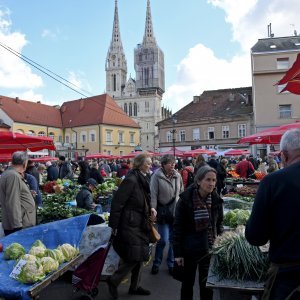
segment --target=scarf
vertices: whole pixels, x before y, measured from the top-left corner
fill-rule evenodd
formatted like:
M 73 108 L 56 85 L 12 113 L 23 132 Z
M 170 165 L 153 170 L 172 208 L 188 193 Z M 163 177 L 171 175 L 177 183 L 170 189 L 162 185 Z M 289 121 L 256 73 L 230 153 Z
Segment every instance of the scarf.
M 150 193 L 150 174 L 142 174 L 139 170 L 133 169 L 135 170 L 131 170 L 130 173 L 132 172 L 136 177 L 139 185 L 141 188 L 147 202 L 148 207 L 150 207 L 150 202 L 151 198 Z
M 213 230 L 211 220 L 211 207 L 212 201 L 211 194 L 208 195 L 206 199 L 203 199 L 200 195 L 197 189 L 194 189 L 193 194 L 193 202 L 195 227 L 197 233 L 206 230 L 207 230 L 208 234 L 208 243 L 211 248 L 213 244 Z

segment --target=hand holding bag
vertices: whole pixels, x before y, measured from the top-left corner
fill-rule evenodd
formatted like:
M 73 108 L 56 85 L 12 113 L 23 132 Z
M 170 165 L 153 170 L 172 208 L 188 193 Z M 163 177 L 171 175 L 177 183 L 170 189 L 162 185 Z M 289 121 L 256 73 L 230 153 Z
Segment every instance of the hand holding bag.
M 149 239 L 150 243 L 155 243 L 159 241 L 161 237 L 160 235 L 154 226 L 154 223 L 150 220 L 149 219 L 150 230 L 150 234 Z

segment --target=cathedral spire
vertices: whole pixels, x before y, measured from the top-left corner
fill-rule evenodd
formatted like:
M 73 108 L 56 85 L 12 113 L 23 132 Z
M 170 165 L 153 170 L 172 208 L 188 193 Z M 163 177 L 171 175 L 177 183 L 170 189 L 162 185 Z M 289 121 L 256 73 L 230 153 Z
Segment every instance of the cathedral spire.
M 123 51 L 123 47 L 121 39 L 119 22 L 118 9 L 118 0 L 115 0 L 115 5 L 114 18 L 113 27 L 112 38 L 110 46 L 110 51 Z
M 146 16 L 145 31 L 143 39 L 143 46 L 146 47 L 157 46 L 156 40 L 154 36 L 152 20 L 150 2 L 150 0 L 147 0 L 147 9 Z

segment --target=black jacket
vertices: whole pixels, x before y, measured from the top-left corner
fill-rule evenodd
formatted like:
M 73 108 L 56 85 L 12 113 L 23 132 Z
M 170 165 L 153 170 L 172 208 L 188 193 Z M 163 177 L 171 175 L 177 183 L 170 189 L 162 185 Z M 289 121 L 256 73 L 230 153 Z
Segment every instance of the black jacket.
M 136 169 L 127 174 L 127 175 L 122 182 L 113 198 L 110 213 L 109 225 L 113 230 L 117 228 L 117 235 L 114 240 L 113 246 L 114 248 L 121 258 L 127 262 L 140 262 L 148 260 L 149 254 L 149 227 L 147 221 L 149 217 L 149 202 L 146 208 L 145 201 L 144 191 L 139 181 L 138 176 L 136 176 Z
M 77 207 L 89 210 L 94 210 L 93 203 L 93 197 L 92 193 L 88 188 L 87 186 L 83 186 L 81 190 L 79 192 L 76 197 Z
M 67 162 L 62 163 L 59 167 L 59 176 L 57 176 L 61 179 L 72 179 L 73 177 L 73 172 L 71 167 L 69 163 Z
M 251 215 L 246 226 L 246 237 L 250 244 L 258 246 L 263 245 L 270 241 L 269 257 L 271 262 L 276 263 L 300 263 L 300 228 L 299 224 L 300 212 L 300 162 L 298 162 L 265 176 L 260 183 L 255 199 Z
M 53 181 L 58 179 L 58 167 L 51 165 L 47 168 L 47 181 Z
M 187 190 L 180 194 L 180 198 L 178 202 L 177 201 L 173 233 L 173 241 L 174 257 L 196 256 L 200 257 L 209 252 L 207 230 L 198 233 L 196 230 L 194 218 L 193 197 L 194 190 L 198 187 L 192 185 Z M 223 200 L 215 191 L 212 193 L 211 220 L 214 238 L 215 237 L 223 232 Z
M 90 178 L 92 178 L 96 180 L 98 184 L 102 184 L 104 182 L 104 178 L 101 176 L 99 171 L 95 168 L 91 168 L 90 173 Z

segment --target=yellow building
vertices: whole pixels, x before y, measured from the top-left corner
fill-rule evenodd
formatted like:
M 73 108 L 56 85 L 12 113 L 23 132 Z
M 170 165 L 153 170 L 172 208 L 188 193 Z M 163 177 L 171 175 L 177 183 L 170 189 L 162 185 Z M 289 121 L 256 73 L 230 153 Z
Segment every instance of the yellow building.
M 11 131 L 40 136 L 48 136 L 53 138 L 59 154 L 62 154 L 72 158 L 79 156 L 101 152 L 105 154 L 120 155 L 126 154 L 134 150 L 134 147 L 139 144 L 140 138 L 140 129 L 138 124 L 125 114 L 110 96 L 105 94 L 97 96 L 65 102 L 61 107 L 57 106 L 51 106 L 15 98 L 0 96 L 0 120 L 9 126 Z

